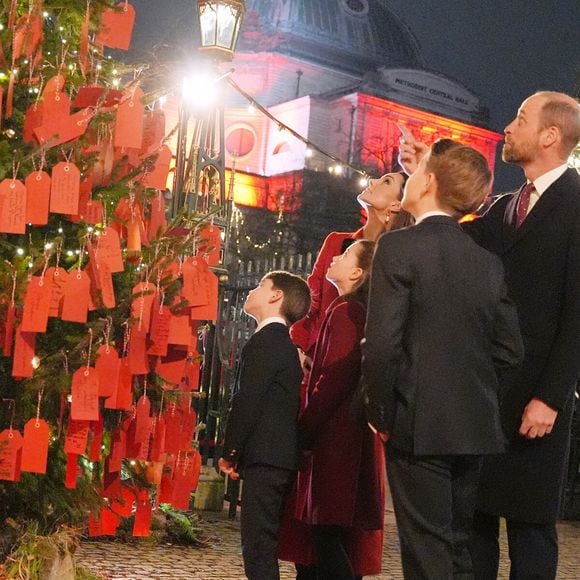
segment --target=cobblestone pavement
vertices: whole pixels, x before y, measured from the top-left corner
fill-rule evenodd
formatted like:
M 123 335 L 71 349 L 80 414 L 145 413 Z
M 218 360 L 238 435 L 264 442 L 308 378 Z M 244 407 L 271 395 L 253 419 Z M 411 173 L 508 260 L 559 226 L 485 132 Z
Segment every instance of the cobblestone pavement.
M 208 528 L 216 539 L 209 548 L 191 548 L 168 545 L 150 546 L 145 544 L 131 545 L 109 542 L 85 542 L 77 553 L 79 562 L 108 580 L 158 580 L 162 579 L 185 580 L 244 579 L 239 543 L 239 522 L 229 522 L 225 513 L 212 516 L 204 516 Z M 580 522 L 567 522 L 559 525 L 561 559 L 558 579 L 580 579 Z M 387 512 L 385 520 L 386 543 L 383 558 L 383 574 L 371 578 L 378 580 L 394 580 L 403 578 L 400 563 L 396 528 L 392 512 Z M 506 549 L 504 533 L 502 551 L 504 558 L 501 563 L 500 578 L 508 579 L 508 563 L 505 557 Z M 293 567 L 286 563 L 281 563 L 281 580 L 294 579 Z

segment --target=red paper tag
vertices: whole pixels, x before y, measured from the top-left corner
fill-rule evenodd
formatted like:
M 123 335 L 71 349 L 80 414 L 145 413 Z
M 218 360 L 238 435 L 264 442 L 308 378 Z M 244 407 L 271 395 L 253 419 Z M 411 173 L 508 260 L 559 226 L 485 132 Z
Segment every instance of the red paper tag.
M 114 501 L 111 506 L 114 511 L 120 516 L 128 517 L 132 515 L 133 511 L 133 505 L 135 501 L 135 494 L 131 490 L 124 486 L 121 486 L 120 491 L 120 496 L 118 501 Z
M 87 321 L 90 293 L 90 279 L 86 272 L 77 270 L 70 272 L 66 284 L 64 288 L 63 302 L 61 320 L 73 322 L 86 323 Z
M 152 506 L 150 501 L 139 501 L 136 509 L 133 533 L 133 537 L 148 537 L 150 534 L 150 529 L 152 513 Z
M 91 201 L 93 182 L 93 175 L 91 171 L 80 183 L 79 188 L 79 194 L 78 215 L 73 215 L 67 217 L 75 223 L 79 223 L 82 219 L 88 223 L 92 223 L 85 218 L 88 210 L 88 206 Z
M 12 353 L 12 348 L 14 337 L 15 316 L 16 312 L 15 306 L 12 304 L 10 304 L 7 310 L 4 334 L 3 351 L 5 356 L 9 357 Z
M 199 253 L 206 256 L 208 265 L 213 266 L 217 266 L 220 261 L 222 237 L 221 239 L 222 231 L 218 226 L 210 224 L 202 229 L 199 235 L 200 240 L 199 245 Z
M 64 449 L 65 453 L 81 455 L 85 453 L 89 434 L 89 421 L 77 421 L 70 419 L 68 425 L 65 440 L 65 444 Z
M 99 379 L 97 371 L 93 368 L 82 367 L 73 374 L 72 389 L 72 393 L 71 416 L 73 420 L 78 420 L 97 421 L 99 418 Z
M 165 436 L 165 452 L 170 454 L 177 455 L 180 450 L 181 415 L 180 411 L 176 409 L 176 407 L 172 405 L 170 409 L 164 413 L 164 417 L 166 429 Z
M 77 485 L 78 467 L 78 455 L 69 453 L 67 455 L 65 482 L 65 487 L 68 489 L 76 489 Z
M 101 460 L 102 443 L 104 428 L 103 418 L 101 416 L 98 421 L 92 423 L 91 432 L 92 430 L 92 436 L 90 445 L 89 450 L 89 461 L 93 462 L 97 462 Z
M 150 461 L 156 462 L 165 460 L 165 436 L 166 430 L 164 418 L 158 416 L 154 419 L 152 444 L 150 450 Z
M 175 314 L 170 318 L 169 344 L 188 346 L 191 341 L 191 336 L 193 331 L 187 311 L 180 314 Z
M 202 259 L 195 257 L 191 257 L 184 261 L 182 269 L 183 283 L 182 294 L 187 299 L 189 306 L 203 306 L 209 304 L 209 294 L 207 286 L 206 274 L 207 270 L 206 264 Z
M 46 270 L 45 275 L 45 281 L 50 284 L 50 294 L 49 317 L 60 317 L 64 296 L 64 288 L 67 282 L 68 274 L 64 268 L 55 268 L 51 267 Z
M 149 282 L 140 282 L 134 287 L 132 292 L 133 298 L 131 309 L 131 315 L 136 321 L 134 326 L 141 331 L 149 332 L 151 321 L 152 308 L 155 301 L 157 291 L 157 287 L 153 284 Z
M 103 305 L 107 308 L 114 308 L 116 304 L 113 282 L 111 271 L 108 263 L 100 259 L 98 259 L 96 263 L 96 271 L 99 281 L 99 287 L 101 291 L 101 298 Z
M 185 451 L 189 451 L 191 448 L 195 433 L 197 417 L 197 414 L 194 409 L 189 409 L 188 411 L 182 414 L 182 423 L 180 437 L 180 450 Z
M 137 375 L 148 374 L 150 371 L 146 345 L 147 339 L 147 332 L 143 327 L 140 331 L 136 322 L 132 327 L 131 332 L 131 336 L 129 344 L 129 351 L 128 355 L 129 359 L 130 367 L 132 374 Z
M 26 222 L 35 225 L 46 225 L 48 222 L 50 197 L 51 183 L 51 179 L 49 174 L 43 171 L 36 171 L 26 176 L 25 185 L 27 193 L 26 214 Z
M 95 364 L 95 368 L 99 376 L 99 397 L 109 397 L 113 395 L 116 386 L 118 382 L 120 369 L 120 361 L 118 353 L 115 348 L 109 345 L 101 345 L 97 351 L 97 356 Z
M 165 212 L 165 202 L 163 192 L 157 192 L 156 198 L 152 200 L 150 208 L 150 215 L 148 223 L 148 236 L 150 240 L 156 240 L 164 234 L 167 228 L 167 222 Z
M 143 187 L 153 188 L 161 190 L 165 190 L 167 187 L 167 182 L 172 160 L 172 153 L 170 148 L 165 144 L 160 150 L 152 170 L 144 175 L 142 182 Z
M 43 93 L 42 111 L 43 115 L 42 121 L 42 125 L 57 121 L 59 122 L 68 117 L 70 113 L 70 109 L 71 105 L 70 100 L 67 94 L 63 92 L 47 92 L 46 89 Z
M 133 402 L 132 383 L 133 378 L 128 358 L 122 358 L 120 364 L 118 381 L 113 395 L 105 400 L 105 408 L 110 409 L 127 410 L 131 408 Z
M 35 276 L 31 278 L 26 291 L 21 328 L 23 332 L 29 332 L 42 333 L 46 332 L 51 298 L 51 283 L 50 279 L 46 277 Z
M 23 129 L 23 139 L 25 143 L 32 143 L 35 139 L 35 130 L 42 125 L 43 113 L 42 103 L 35 103 L 29 106 L 26 112 Z
M 20 180 L 4 179 L 0 184 L 0 202 L 1 206 L 0 217 L 0 232 L 4 233 L 19 234 L 25 233 L 26 229 L 26 214 L 27 194 L 25 185 Z
M 142 145 L 143 137 L 144 111 L 144 106 L 141 101 L 143 97 L 143 91 L 138 87 L 125 93 L 123 101 L 118 107 L 115 126 L 114 143 L 115 147 L 120 147 L 140 149 Z
M 203 320 L 217 321 L 218 301 L 219 281 L 217 276 L 212 272 L 208 270 L 205 274 L 206 280 L 206 286 L 208 290 L 208 294 L 209 304 L 202 306 L 191 307 L 191 319 L 200 321 Z
M 24 428 L 24 436 L 22 452 L 21 470 L 27 472 L 45 474 L 46 472 L 50 435 L 50 430 L 49 426 L 44 420 L 33 418 L 28 421 Z
M 126 433 L 121 430 L 113 432 L 111 439 L 111 452 L 107 461 L 106 465 L 108 473 L 120 472 L 122 465 L 122 461 L 126 453 Z
M 11 481 L 19 481 L 20 477 L 21 451 L 22 452 L 23 439 L 20 433 L 14 430 L 6 429 L 0 433 L 0 480 Z
M 117 49 L 128 50 L 130 45 L 133 28 L 135 20 L 135 9 L 127 2 L 119 4 L 115 9 L 110 9 L 103 12 L 100 29 L 95 40 L 96 44 L 98 44 Z
M 186 392 L 197 391 L 199 387 L 201 359 L 197 357 L 197 353 L 195 353 L 194 357 L 189 356 L 187 362 L 185 369 L 185 373 L 183 381 L 180 385 L 180 391 Z
M 101 234 L 98 239 L 97 246 L 97 252 L 100 260 L 105 261 L 109 266 L 112 273 L 124 271 L 124 266 L 119 237 L 118 233 L 111 227 L 107 227 Z
M 169 333 L 170 327 L 170 322 L 172 315 L 168 307 L 164 306 L 160 308 L 156 302 L 154 302 L 152 312 L 151 324 L 149 337 L 152 343 L 148 351 L 149 355 L 163 356 L 167 355 Z
M 32 364 L 32 360 L 35 355 L 35 340 L 36 334 L 21 331 L 19 327 L 15 336 L 14 354 L 13 359 L 12 376 L 19 378 L 29 378 L 33 376 L 34 370 Z
M 53 120 L 34 129 L 34 135 L 40 144 L 52 147 L 77 139 L 85 133 L 94 114 L 94 110 L 88 109 L 84 109 L 76 113 L 65 118 L 60 118 Z
M 170 352 L 169 356 L 163 358 L 159 358 L 156 365 L 155 372 L 164 380 L 175 385 L 180 383 L 185 373 L 186 361 L 186 356 L 183 352 L 179 352 L 174 349 Z
M 101 223 L 103 220 L 103 205 L 100 201 L 94 200 L 89 200 L 86 204 L 84 214 L 81 214 L 81 218 L 87 223 L 93 225 Z
M 54 166 L 52 173 L 50 207 L 50 212 L 55 213 L 76 215 L 78 213 L 80 186 L 80 170 L 72 163 L 61 162 Z
M 150 411 L 151 405 L 147 396 L 143 395 L 136 404 L 135 427 L 135 441 L 140 442 L 144 442 L 149 437 L 151 430 Z

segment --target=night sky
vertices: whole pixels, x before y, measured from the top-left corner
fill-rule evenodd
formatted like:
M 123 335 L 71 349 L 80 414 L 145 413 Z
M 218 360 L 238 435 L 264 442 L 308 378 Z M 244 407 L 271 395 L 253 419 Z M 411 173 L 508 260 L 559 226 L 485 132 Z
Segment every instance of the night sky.
M 514 115 L 521 101 L 530 94 L 541 89 L 557 90 L 572 93 L 580 91 L 580 0 L 388 0 L 387 5 L 409 25 L 419 42 L 428 68 L 442 73 L 460 82 L 479 95 L 481 102 L 491 110 L 491 128 L 500 132 Z M 189 32 L 189 24 L 195 17 L 194 0 L 131 0 L 137 11 L 137 20 L 134 45 L 142 49 L 149 49 L 160 43 L 172 43 L 178 39 L 184 41 Z M 520 169 L 504 165 L 500 160 L 496 168 L 496 191 L 515 187 L 522 179 Z

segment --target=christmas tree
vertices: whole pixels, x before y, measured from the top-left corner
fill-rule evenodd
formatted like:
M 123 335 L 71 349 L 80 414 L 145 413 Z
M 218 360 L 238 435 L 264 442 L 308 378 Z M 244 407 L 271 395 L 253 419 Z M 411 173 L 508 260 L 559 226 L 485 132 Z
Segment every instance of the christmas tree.
M 207 216 L 178 214 L 167 224 L 165 195 L 173 155 L 167 143 L 175 130 L 167 125 L 158 96 L 166 91 L 161 70 L 121 65 L 106 54 L 109 49 L 125 50 L 129 47 L 135 14 L 129 2 L 61 0 L 3 0 L 0 36 L 0 94 L 2 98 L 0 153 L 0 455 L 0 522 L 34 522 L 39 533 L 50 533 L 62 524 L 78 525 L 88 521 L 91 535 L 114 535 L 121 518 L 134 514 L 134 536 L 148 535 L 152 511 L 160 502 L 187 510 L 199 476 L 201 458 L 196 446 L 196 402 L 201 358 L 197 352 L 199 325 L 217 318 L 217 278 L 210 268 L 219 262 L 220 231 Z

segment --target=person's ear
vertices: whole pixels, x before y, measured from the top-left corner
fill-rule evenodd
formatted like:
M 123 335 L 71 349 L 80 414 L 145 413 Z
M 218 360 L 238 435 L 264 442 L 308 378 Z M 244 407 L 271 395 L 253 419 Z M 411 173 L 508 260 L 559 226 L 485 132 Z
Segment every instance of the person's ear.
M 561 133 L 558 127 L 554 126 L 550 126 L 543 130 L 542 135 L 541 142 L 544 147 L 548 147 L 552 146 L 561 140 Z
M 269 303 L 272 304 L 277 302 L 283 298 L 283 294 L 282 290 L 275 288 L 274 287 L 271 294 L 269 299 Z
M 425 179 L 425 183 L 423 191 L 421 193 L 421 197 L 431 193 L 437 190 L 437 181 L 436 177 L 434 173 L 431 172 L 426 174 Z
M 355 282 L 359 280 L 360 280 L 363 275 L 363 269 L 359 267 L 354 267 L 356 268 L 353 268 L 349 277 L 350 281 Z

